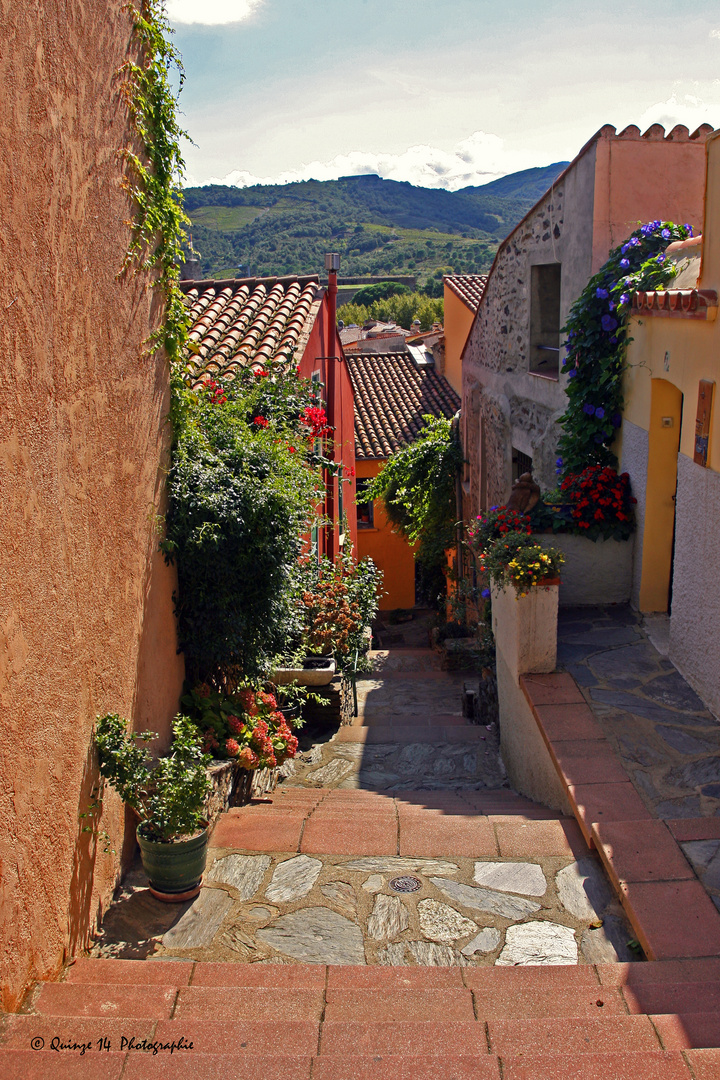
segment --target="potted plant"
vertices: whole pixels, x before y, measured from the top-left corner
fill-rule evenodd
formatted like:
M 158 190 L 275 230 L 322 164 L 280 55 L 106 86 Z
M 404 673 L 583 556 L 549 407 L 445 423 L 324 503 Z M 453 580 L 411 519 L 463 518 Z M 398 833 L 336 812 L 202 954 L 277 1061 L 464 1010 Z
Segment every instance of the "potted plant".
M 203 815 L 205 799 L 210 785 L 206 769 L 210 759 L 202 750 L 201 739 L 194 724 L 189 718 L 179 715 L 173 722 L 174 739 L 168 754 L 154 761 L 144 743 L 157 738 L 155 732 L 128 733 L 126 721 L 115 713 L 98 718 L 95 736 L 101 774 L 140 818 L 136 833 L 143 863 L 153 895 L 167 902 L 178 902 L 198 895 L 206 862 L 209 826 Z

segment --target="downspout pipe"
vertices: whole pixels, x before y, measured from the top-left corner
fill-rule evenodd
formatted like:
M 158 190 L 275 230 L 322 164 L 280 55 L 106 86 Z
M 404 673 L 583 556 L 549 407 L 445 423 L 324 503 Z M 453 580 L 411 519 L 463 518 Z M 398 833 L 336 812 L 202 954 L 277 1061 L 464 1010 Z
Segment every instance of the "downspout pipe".
M 339 359 L 336 355 L 337 283 L 337 276 L 340 264 L 340 253 L 327 253 L 325 257 L 325 268 L 328 273 L 328 325 L 326 363 L 326 396 L 328 423 L 332 431 L 328 438 L 326 454 L 329 460 L 334 461 L 335 457 L 333 442 L 333 433 L 337 430 L 336 403 L 336 365 Z M 329 470 L 326 481 L 325 511 L 328 520 L 325 536 L 325 553 L 334 564 L 336 551 L 336 524 L 335 476 Z M 337 526 L 339 532 L 341 522 Z
M 456 595 L 459 591 L 459 583 L 464 570 L 463 561 L 463 501 L 462 478 L 462 464 L 456 469 L 455 486 L 456 508 Z M 461 437 L 461 409 L 453 416 L 452 433 L 458 445 L 462 446 Z

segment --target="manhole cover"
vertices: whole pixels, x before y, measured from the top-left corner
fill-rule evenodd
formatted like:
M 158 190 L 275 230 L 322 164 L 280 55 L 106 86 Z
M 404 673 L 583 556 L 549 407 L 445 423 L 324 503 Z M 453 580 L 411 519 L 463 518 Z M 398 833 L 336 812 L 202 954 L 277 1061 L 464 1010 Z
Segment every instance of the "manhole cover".
M 390 880 L 389 884 L 390 888 L 399 893 L 410 893 L 419 890 L 422 886 L 422 882 L 417 877 L 410 875 L 403 875 Z

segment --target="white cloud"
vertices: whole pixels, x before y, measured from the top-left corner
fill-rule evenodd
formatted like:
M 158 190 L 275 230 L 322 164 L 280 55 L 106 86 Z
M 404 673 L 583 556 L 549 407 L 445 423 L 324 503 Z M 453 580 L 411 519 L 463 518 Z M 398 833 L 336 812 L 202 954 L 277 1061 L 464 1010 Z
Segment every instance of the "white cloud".
M 243 21 L 252 16 L 264 0 L 167 0 L 167 16 L 172 23 L 191 24 L 220 25 Z
M 720 82 L 714 87 L 717 91 L 712 102 L 706 101 L 690 93 L 681 93 L 676 91 L 666 100 L 651 105 L 640 117 L 637 122 L 642 131 L 652 124 L 659 123 L 664 126 L 667 133 L 678 124 L 686 125 L 691 133 L 702 124 L 709 123 L 715 127 L 720 124 Z
M 461 141 L 450 152 L 428 145 L 414 145 L 397 154 L 356 151 L 338 155 L 327 161 L 314 161 L 272 176 L 257 176 L 246 170 L 235 169 L 221 178 L 211 177 L 207 182 L 244 187 L 256 184 L 284 184 L 305 180 L 333 180 L 345 175 L 376 174 L 385 179 L 408 182 L 418 186 L 454 191 L 467 186 L 482 185 L 509 173 L 538 165 L 537 154 L 508 150 L 500 137 L 477 130 L 468 138 Z
M 717 28 L 710 31 L 710 36 L 716 38 L 720 39 L 720 28 Z

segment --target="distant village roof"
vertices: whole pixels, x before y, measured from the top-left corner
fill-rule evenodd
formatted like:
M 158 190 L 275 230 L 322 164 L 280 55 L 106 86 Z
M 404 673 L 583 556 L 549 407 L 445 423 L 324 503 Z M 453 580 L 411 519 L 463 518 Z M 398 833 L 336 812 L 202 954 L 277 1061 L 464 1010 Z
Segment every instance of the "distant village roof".
M 347 355 L 346 360 L 353 386 L 355 403 L 355 450 L 357 459 L 384 459 L 416 439 L 423 425 L 423 415 L 429 414 L 435 417 L 452 417 L 460 407 L 460 399 L 449 383 L 430 366 L 418 367 L 410 355 L 404 352 L 367 355 Z
M 394 322 L 384 322 L 372 321 L 370 325 L 344 327 L 340 332 L 340 337 L 345 352 L 371 352 L 376 353 L 380 348 L 389 351 L 405 351 L 405 340 L 411 335 L 411 331 L 405 329 Z
M 309 277 L 263 278 L 194 281 L 185 279 L 179 283 L 190 311 L 191 323 L 187 367 L 196 385 L 208 378 L 226 377 L 239 367 L 261 368 L 271 360 L 285 357 L 289 360 L 295 352 L 299 362 L 323 296 L 317 276 Z
M 442 280 L 451 290 L 473 313 L 477 312 L 489 275 L 471 274 L 465 275 L 447 275 Z

